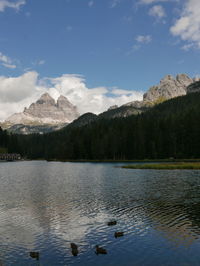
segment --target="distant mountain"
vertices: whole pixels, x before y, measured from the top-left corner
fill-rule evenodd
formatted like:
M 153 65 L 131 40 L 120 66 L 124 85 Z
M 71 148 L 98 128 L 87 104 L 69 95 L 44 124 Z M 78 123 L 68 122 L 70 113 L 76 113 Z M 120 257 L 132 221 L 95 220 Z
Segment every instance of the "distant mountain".
M 165 76 L 160 82 L 158 85 L 152 87 L 145 93 L 143 97 L 143 101 L 155 103 L 164 101 L 173 98 L 187 94 L 187 87 L 194 82 L 196 81 L 185 74 L 179 74 L 174 78 L 173 76 L 169 75 Z
M 115 106 L 110 107 L 107 111 L 99 115 L 99 117 L 110 118 L 123 117 L 127 117 L 131 115 L 136 115 L 146 111 L 151 108 L 155 105 L 170 99 L 188 94 L 188 93 L 200 91 L 200 82 L 198 78 L 191 78 L 185 74 L 178 74 L 175 78 L 171 75 L 167 75 L 161 80 L 159 84 L 151 87 L 149 89 L 143 96 L 143 101 L 136 101 L 130 102 L 119 107 Z
M 61 95 L 56 102 L 48 93 L 44 93 L 36 102 L 31 104 L 29 108 L 25 108 L 22 113 L 16 113 L 7 118 L 3 124 L 2 123 L 2 127 L 7 129 L 15 133 L 27 134 L 32 133 L 43 133 L 59 129 L 64 126 L 70 123 L 75 119 L 79 117 L 79 114 L 76 107 L 69 102 L 67 98 Z
M 127 103 L 119 107 L 116 105 L 112 106 L 106 111 L 93 118 L 94 119 L 106 118 L 109 119 L 114 118 L 127 117 L 133 115 L 137 115 L 150 109 L 155 105 L 165 101 L 176 97 L 185 95 L 193 91 L 197 91 L 198 86 L 200 91 L 200 82 L 195 79 L 191 78 L 185 74 L 178 74 L 175 78 L 170 75 L 165 76 L 158 85 L 152 86 L 143 96 L 143 101 L 135 101 Z M 76 124 L 77 126 L 80 120 L 81 122 L 83 116 L 77 119 Z M 87 123 L 86 117 L 84 117 L 84 123 Z M 88 124 L 90 121 L 88 119 Z
M 193 92 L 200 91 L 200 80 L 197 78 L 191 78 L 185 74 L 178 74 L 175 78 L 170 75 L 165 76 L 158 85 L 152 86 L 143 96 L 143 101 L 135 101 L 127 103 L 119 107 L 116 105 L 111 106 L 108 110 L 98 115 L 87 113 L 79 117 L 79 114 L 76 107 L 70 103 L 66 97 L 60 96 L 56 102 L 48 93 L 43 94 L 36 103 L 32 103 L 29 108 L 25 108 L 23 112 L 12 115 L 1 125 L 3 128 L 7 128 L 14 133 L 26 134 L 33 133 L 44 133 L 56 130 L 68 125 L 74 127 L 79 127 L 90 123 L 98 119 L 105 118 L 109 119 L 114 118 L 127 117 L 133 115 L 137 115 L 150 109 L 155 105 L 170 99 Z
M 72 127 L 81 127 L 93 122 L 97 119 L 98 119 L 98 116 L 92 113 L 86 113 L 84 114 L 75 120 L 70 124 L 67 127 L 67 128 Z
M 13 125 L 8 128 L 8 131 L 17 134 L 21 134 L 25 135 L 32 134 L 41 134 L 48 133 L 54 131 L 56 131 L 64 127 L 69 124 L 50 125 L 45 124 L 43 125 L 32 125 L 16 124 L 17 125 Z
M 32 103 L 29 108 L 25 108 L 23 112 L 14 114 L 7 118 L 5 122 L 8 123 L 12 124 L 35 125 L 47 124 L 54 125 L 66 123 L 70 123 L 71 122 L 79 116 L 79 113 L 77 112 L 77 108 L 69 102 L 67 98 L 61 95 L 58 99 L 57 102 L 47 93 L 46 93 L 41 96 L 39 100 L 36 101 L 36 103 Z
M 187 91 L 188 95 L 190 93 L 200 92 L 200 81 L 197 81 L 193 83 L 188 86 Z
M 167 159 L 171 158 L 184 159 L 193 159 L 200 158 L 200 92 L 188 93 L 187 95 L 173 98 L 160 104 L 155 105 L 141 115 L 134 115 L 123 118 L 118 118 L 112 119 L 91 114 L 86 114 L 76 120 L 68 126 L 61 130 L 40 136 L 41 135 L 30 135 L 28 138 L 22 135 L 6 135 L 6 132 L 0 132 L 0 136 L 2 147 L 13 153 L 20 153 L 23 157 L 33 159 L 44 158 L 48 160 L 120 160 Z

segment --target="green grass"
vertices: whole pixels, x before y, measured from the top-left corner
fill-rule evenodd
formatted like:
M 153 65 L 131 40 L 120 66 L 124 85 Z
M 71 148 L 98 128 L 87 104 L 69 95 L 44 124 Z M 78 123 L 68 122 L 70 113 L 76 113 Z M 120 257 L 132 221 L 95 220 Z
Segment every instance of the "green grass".
M 148 169 L 163 170 L 167 170 L 184 169 L 193 169 L 200 170 L 200 162 L 180 162 L 178 163 L 168 163 L 146 164 L 140 164 L 130 165 L 122 166 L 122 168 L 133 169 Z

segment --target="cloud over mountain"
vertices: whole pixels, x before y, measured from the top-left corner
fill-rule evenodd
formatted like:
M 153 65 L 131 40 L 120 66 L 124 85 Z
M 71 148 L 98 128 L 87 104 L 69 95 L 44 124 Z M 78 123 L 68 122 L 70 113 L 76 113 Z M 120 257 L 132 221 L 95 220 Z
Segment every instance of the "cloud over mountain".
M 8 77 L 0 76 L 0 92 L 1 96 L 0 103 L 0 120 L 3 120 L 13 113 L 23 111 L 24 107 L 28 107 L 31 103 L 36 101 L 44 92 L 48 92 L 55 100 L 61 95 L 67 96 L 68 100 L 78 107 L 78 111 L 82 114 L 86 112 L 90 112 L 99 113 L 116 104 L 121 105 L 128 102 L 136 100 L 141 100 L 143 93 L 138 91 L 126 90 L 115 88 L 100 87 L 92 88 L 88 88 L 85 80 L 82 76 L 73 74 L 66 74 L 59 77 L 41 79 L 36 71 L 32 71 L 17 77 Z

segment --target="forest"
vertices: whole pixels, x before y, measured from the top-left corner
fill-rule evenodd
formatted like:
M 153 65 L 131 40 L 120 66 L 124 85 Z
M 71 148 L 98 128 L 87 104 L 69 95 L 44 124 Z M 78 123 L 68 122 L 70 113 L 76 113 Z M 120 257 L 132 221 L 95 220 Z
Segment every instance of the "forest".
M 70 125 L 61 130 L 43 135 L 36 134 L 28 135 L 16 135 L 0 130 L 0 148 L 6 148 L 8 152 L 20 153 L 24 158 L 31 159 L 62 160 L 129 160 L 160 159 L 175 158 L 180 159 L 185 158 L 200 158 L 200 93 L 191 93 L 191 94 L 172 99 L 157 105 L 142 114 L 134 115 L 124 118 L 118 118 L 110 119 L 105 117 L 97 119 L 81 126 L 76 123 Z

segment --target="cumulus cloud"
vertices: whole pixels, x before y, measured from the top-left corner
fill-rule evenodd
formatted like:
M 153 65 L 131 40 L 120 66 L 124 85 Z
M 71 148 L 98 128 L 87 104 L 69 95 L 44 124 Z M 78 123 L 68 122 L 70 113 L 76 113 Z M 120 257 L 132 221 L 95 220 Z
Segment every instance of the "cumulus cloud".
M 33 100 L 36 100 L 40 93 L 39 91 L 43 91 L 37 85 L 38 73 L 34 72 L 29 72 L 17 77 L 8 77 L 0 76 L 0 96 L 1 94 L 0 101 L 0 120 L 4 120 L 6 118 L 10 115 L 16 112 L 21 112 L 25 106 L 30 105 Z
M 14 69 L 16 68 L 16 65 L 14 65 L 11 59 L 12 58 L 10 58 L 2 53 L 0 51 L 0 64 L 7 68 Z
M 17 77 L 7 77 L 1 76 L 0 79 L 0 96 L 1 94 L 0 102 L 10 103 L 17 102 L 18 102 L 29 96 L 31 96 L 35 89 L 35 85 L 37 80 L 38 74 L 35 72 L 29 72 Z
M 189 43 L 186 47 L 191 47 L 195 46 L 200 49 L 200 18 L 199 14 L 200 6 L 200 1 L 198 0 L 187 0 L 185 5 L 184 6 L 180 16 L 175 22 L 175 23 L 171 28 L 170 30 L 173 35 L 176 36 L 180 37 L 183 41 L 187 41 Z
M 88 88 L 86 85 L 85 80 L 82 76 L 74 75 L 63 75 L 63 76 L 56 78 L 50 80 L 53 86 L 49 90 L 50 94 L 56 98 L 61 94 L 66 96 L 70 101 L 78 107 L 80 113 L 90 112 L 99 113 L 104 111 L 112 105 L 121 105 L 130 101 L 141 100 L 143 94 L 142 92 L 122 90 L 120 94 L 116 90 L 116 88 L 109 89 L 106 87 Z
M 160 5 L 156 5 L 152 7 L 149 11 L 149 15 L 157 18 L 160 19 L 166 16 L 165 9 Z
M 152 37 L 149 35 L 139 35 L 134 39 L 139 43 L 147 44 L 150 43 L 152 41 Z
M 18 77 L 0 77 L 0 121 L 5 120 L 9 116 L 14 113 L 23 111 L 24 107 L 28 107 L 31 103 L 36 101 L 43 93 L 48 92 L 56 100 L 61 95 L 66 96 L 72 103 L 78 107 L 78 111 L 82 114 L 88 112 L 92 112 L 97 114 L 104 111 L 113 105 L 121 105 L 134 100 L 142 100 L 143 92 L 128 90 L 124 90 L 116 88 L 99 87 L 93 88 L 88 88 L 85 80 L 82 76 L 65 74 L 59 77 L 40 79 L 38 73 L 34 71 L 28 72 Z
M 0 12 L 2 12 L 7 8 L 12 8 L 16 10 L 19 10 L 22 5 L 26 4 L 26 1 L 24 0 L 13 1 L 11 0 L 0 0 Z

